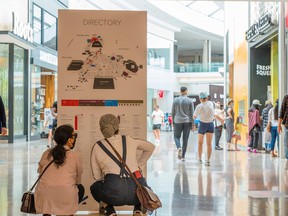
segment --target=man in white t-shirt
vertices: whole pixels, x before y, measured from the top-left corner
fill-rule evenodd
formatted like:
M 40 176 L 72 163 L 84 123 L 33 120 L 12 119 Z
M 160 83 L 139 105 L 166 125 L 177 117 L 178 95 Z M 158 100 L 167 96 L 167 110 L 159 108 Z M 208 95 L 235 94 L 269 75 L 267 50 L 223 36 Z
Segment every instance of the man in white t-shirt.
M 164 115 L 163 111 L 162 111 L 159 109 L 159 105 L 156 105 L 154 108 L 154 110 L 152 114 L 153 126 L 153 132 L 155 139 L 155 143 L 160 143 L 160 136 L 161 126 L 164 122 Z
M 194 119 L 198 118 L 199 120 L 198 135 L 198 151 L 199 163 L 202 164 L 202 159 L 203 143 L 204 137 L 206 134 L 207 154 L 207 159 L 205 164 L 206 166 L 210 166 L 210 159 L 212 152 L 212 139 L 214 131 L 214 124 L 213 122 L 215 114 L 215 106 L 212 102 L 208 100 L 208 95 L 202 91 L 199 95 L 199 96 L 201 103 L 197 106 L 193 115 Z

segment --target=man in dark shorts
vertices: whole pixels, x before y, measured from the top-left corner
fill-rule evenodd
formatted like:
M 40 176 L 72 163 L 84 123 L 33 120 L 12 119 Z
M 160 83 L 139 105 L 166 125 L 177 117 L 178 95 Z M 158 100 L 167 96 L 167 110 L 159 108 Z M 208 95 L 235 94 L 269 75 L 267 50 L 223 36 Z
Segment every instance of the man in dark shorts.
M 202 164 L 202 157 L 203 145 L 204 137 L 206 134 L 207 154 L 207 159 L 205 164 L 206 166 L 210 166 L 210 159 L 212 152 L 212 139 L 214 131 L 214 126 L 213 119 L 214 121 L 215 110 L 213 102 L 212 102 L 208 100 L 208 96 L 205 92 L 201 92 L 199 96 L 201 102 L 196 108 L 194 114 L 194 119 L 198 118 L 199 120 L 198 135 L 198 152 L 199 164 Z

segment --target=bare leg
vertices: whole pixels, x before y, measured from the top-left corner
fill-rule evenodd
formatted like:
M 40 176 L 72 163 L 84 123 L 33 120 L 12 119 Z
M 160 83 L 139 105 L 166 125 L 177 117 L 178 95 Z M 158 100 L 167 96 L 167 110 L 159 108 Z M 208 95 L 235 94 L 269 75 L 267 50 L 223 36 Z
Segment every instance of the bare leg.
M 48 142 L 47 147 L 51 147 L 52 141 L 52 129 L 49 129 L 48 136 Z
M 200 159 L 201 160 L 203 148 L 203 143 L 204 135 L 202 134 L 198 134 L 198 159 Z
M 156 130 L 157 136 L 158 138 L 156 139 L 160 140 L 160 129 L 158 129 Z
M 235 138 L 235 150 L 238 151 L 237 145 L 238 139 L 239 138 Z
M 208 161 L 210 160 L 212 152 L 212 143 L 213 133 L 207 133 L 206 136 L 207 150 L 207 155 Z
M 157 139 L 157 134 L 156 130 L 153 130 L 154 138 Z

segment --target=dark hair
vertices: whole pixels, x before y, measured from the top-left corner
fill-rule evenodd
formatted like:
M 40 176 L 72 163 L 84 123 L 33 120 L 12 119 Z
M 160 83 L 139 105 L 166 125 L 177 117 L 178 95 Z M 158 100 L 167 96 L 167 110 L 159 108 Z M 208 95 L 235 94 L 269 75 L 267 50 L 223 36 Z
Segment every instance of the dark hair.
M 242 119 L 243 119 L 242 116 L 238 116 L 236 119 L 236 124 L 238 124 L 241 118 Z
M 55 131 L 54 136 L 54 140 L 57 144 L 50 152 L 48 156 L 49 157 L 53 156 L 54 161 L 55 163 L 58 167 L 64 164 L 66 157 L 66 150 L 64 147 L 66 144 L 69 138 L 72 138 L 74 129 L 71 125 L 60 125 Z
M 278 102 L 279 104 L 278 98 L 275 103 L 274 112 L 274 119 L 277 120 L 278 120 L 278 109 L 279 105 Z
M 187 91 L 187 88 L 186 87 L 182 87 L 181 86 L 180 91 L 183 92 Z

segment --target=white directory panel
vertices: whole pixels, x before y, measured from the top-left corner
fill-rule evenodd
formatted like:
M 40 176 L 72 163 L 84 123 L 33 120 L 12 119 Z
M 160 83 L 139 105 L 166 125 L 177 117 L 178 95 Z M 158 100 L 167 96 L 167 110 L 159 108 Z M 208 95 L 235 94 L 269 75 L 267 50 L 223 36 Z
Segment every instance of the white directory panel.
M 83 182 L 86 192 L 89 197 L 86 205 L 79 206 L 79 210 L 92 211 L 98 211 L 98 206 L 90 194 L 90 186 L 94 181 L 90 167 L 90 155 L 91 149 L 96 141 L 103 138 L 100 131 L 99 124 L 100 117 L 104 114 L 111 113 L 120 117 L 120 133 L 146 139 L 146 122 L 147 74 L 146 60 L 147 44 L 147 16 L 146 12 L 133 11 L 108 11 L 86 10 L 59 10 L 58 30 L 59 34 L 58 43 L 58 125 L 65 124 L 72 124 L 78 133 L 78 137 L 75 150 L 81 152 L 84 167 Z

